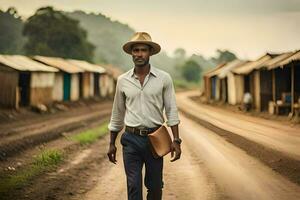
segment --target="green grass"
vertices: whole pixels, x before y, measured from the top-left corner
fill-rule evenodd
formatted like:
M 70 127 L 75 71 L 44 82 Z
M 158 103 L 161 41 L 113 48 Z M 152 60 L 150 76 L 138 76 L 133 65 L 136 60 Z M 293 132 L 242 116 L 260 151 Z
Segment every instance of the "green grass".
M 34 164 L 38 166 L 49 166 L 56 165 L 61 161 L 63 160 L 62 153 L 61 151 L 57 150 L 45 150 L 35 158 Z
M 97 127 L 80 133 L 69 137 L 71 138 L 71 139 L 78 142 L 82 145 L 93 143 L 95 141 L 99 138 L 108 133 L 108 127 L 107 129 L 108 123 L 109 122 L 105 122 L 105 123 Z
M 2 193 L 6 193 L 12 189 L 25 185 L 30 180 L 34 177 L 40 174 L 45 170 L 55 166 L 60 162 L 63 160 L 63 154 L 61 151 L 57 150 L 44 150 L 34 158 L 32 164 L 25 168 L 9 175 L 7 175 L 0 179 L 0 196 Z

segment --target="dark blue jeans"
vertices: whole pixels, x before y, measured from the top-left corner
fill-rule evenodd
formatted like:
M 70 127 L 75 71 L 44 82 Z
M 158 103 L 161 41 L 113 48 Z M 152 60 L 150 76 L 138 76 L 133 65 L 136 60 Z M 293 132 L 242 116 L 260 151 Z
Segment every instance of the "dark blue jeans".
M 145 174 L 144 183 L 147 189 L 147 200 L 161 200 L 162 196 L 163 180 L 163 174 L 162 176 L 163 168 L 163 158 L 156 158 L 152 155 L 151 148 L 148 137 L 136 135 L 128 132 L 124 132 L 121 137 L 121 143 L 123 147 L 123 158 L 125 170 L 127 181 L 127 188 L 128 200 L 143 200 L 142 183 L 142 168 L 145 163 Z

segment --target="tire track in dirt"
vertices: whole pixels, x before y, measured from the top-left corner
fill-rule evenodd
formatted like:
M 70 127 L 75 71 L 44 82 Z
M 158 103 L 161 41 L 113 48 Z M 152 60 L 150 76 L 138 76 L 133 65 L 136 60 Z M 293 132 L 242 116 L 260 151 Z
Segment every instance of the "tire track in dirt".
M 272 170 L 255 158 L 250 156 L 244 151 L 238 148 L 213 132 L 201 126 L 195 122 L 181 115 L 181 119 L 183 126 L 181 129 L 181 133 L 190 148 L 195 149 L 195 154 L 193 155 L 204 161 L 204 164 L 212 175 L 215 181 L 225 197 L 229 199 L 242 199 L 257 200 L 255 199 L 274 200 L 291 199 L 295 200 L 300 199 L 300 187 Z
M 24 132 L 19 135 L 15 135 L 15 137 L 9 138 L 7 140 L 3 139 L 0 143 L 0 161 L 6 159 L 11 156 L 15 155 L 26 149 L 31 148 L 39 144 L 47 142 L 61 137 L 63 132 L 70 131 L 86 126 L 86 124 L 90 123 L 105 116 L 109 116 L 111 111 L 109 107 L 100 111 L 95 111 L 85 115 L 74 116 L 63 120 L 58 119 L 50 124 L 46 127 L 40 129 Z

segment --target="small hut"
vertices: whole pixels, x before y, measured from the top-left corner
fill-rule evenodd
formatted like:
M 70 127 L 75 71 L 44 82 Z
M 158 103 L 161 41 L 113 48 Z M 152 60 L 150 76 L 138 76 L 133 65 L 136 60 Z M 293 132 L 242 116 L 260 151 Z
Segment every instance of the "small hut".
M 204 81 L 205 87 L 204 85 L 205 90 L 205 94 L 207 101 L 214 100 L 219 100 L 220 98 L 220 94 L 219 90 L 220 86 L 219 80 L 217 79 L 217 75 L 219 72 L 227 63 L 223 63 L 216 66 L 216 67 L 208 71 L 203 75 Z
M 248 62 L 237 59 L 228 63 L 223 67 L 220 70 L 218 75 L 217 76 L 221 83 L 221 99 L 223 102 L 227 102 L 232 105 L 236 105 L 238 103 L 242 103 L 243 93 L 241 89 L 243 84 L 243 78 L 240 76 L 235 76 L 232 71 L 233 70 L 237 68 L 246 63 Z
M 279 114 L 282 112 L 286 111 L 292 115 L 296 114 L 298 117 L 300 106 L 300 50 L 295 52 L 282 54 L 281 59 L 278 59 L 277 62 L 275 61 L 267 66 L 267 70 L 271 71 L 272 77 L 272 90 L 271 88 L 272 94 L 272 101 L 269 102 L 270 107 L 269 109 L 270 113 Z
M 100 65 L 103 66 L 105 68 L 107 73 L 105 74 L 101 80 L 100 84 L 102 89 L 101 91 L 101 95 L 102 97 L 106 97 L 113 98 L 115 92 L 115 88 L 117 81 L 118 77 L 124 72 L 121 69 L 115 66 L 111 65 Z
M 272 59 L 278 55 L 276 54 L 271 54 L 267 53 L 259 58 L 257 60 L 248 62 L 232 70 L 233 73 L 237 75 L 242 75 L 244 79 L 244 89 L 243 93 L 249 92 L 252 95 L 253 99 L 253 105 L 252 105 L 257 111 L 261 111 L 261 98 L 260 81 L 261 83 L 260 71 L 266 62 Z
M 17 109 L 21 106 L 35 105 L 42 104 L 47 104 L 51 103 L 53 99 L 52 94 L 54 83 L 55 72 L 59 72 L 56 68 L 50 67 L 35 61 L 34 61 L 27 57 L 20 55 L 0 55 L 0 82 L 1 80 L 0 89 L 0 104 L 3 106 Z
M 79 99 L 80 89 L 80 85 L 79 81 L 80 73 L 84 73 L 84 70 L 68 62 L 61 58 L 53 57 L 38 56 L 34 56 L 33 59 L 37 61 L 41 62 L 45 64 L 56 68 L 60 70 L 59 71 L 55 76 L 55 84 L 53 92 L 53 99 L 57 101 L 70 101 L 68 100 L 74 101 Z
M 67 61 L 74 65 L 75 66 L 80 68 L 84 70 L 85 71 L 81 77 L 80 82 L 82 86 L 82 96 L 83 98 L 87 98 L 95 96 L 100 96 L 101 92 L 100 82 L 101 80 L 101 76 L 105 74 L 106 70 L 102 67 L 82 60 L 68 59 Z

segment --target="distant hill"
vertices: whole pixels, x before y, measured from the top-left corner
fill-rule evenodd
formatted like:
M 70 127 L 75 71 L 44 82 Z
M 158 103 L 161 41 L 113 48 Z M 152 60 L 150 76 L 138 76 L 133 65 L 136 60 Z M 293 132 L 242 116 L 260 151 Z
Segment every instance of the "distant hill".
M 100 64 L 109 64 L 117 66 L 124 70 L 127 70 L 134 66 L 130 56 L 123 52 L 122 45 L 134 34 L 135 30 L 128 25 L 120 22 L 111 20 L 110 18 L 100 13 L 99 14 L 91 13 L 86 13 L 83 11 L 76 11 L 72 12 L 63 12 L 69 17 L 78 20 L 81 27 L 87 31 L 88 39 L 95 47 L 93 61 Z M 170 55 L 163 50 L 157 55 L 151 57 L 150 63 L 168 72 L 175 78 L 181 79 L 181 72 L 178 67 L 188 60 L 194 60 L 200 65 L 204 72 L 216 66 L 218 63 L 235 59 L 236 57 L 233 53 L 227 50 L 217 50 L 217 54 L 215 57 L 207 58 L 204 57 L 200 54 L 194 54 L 188 57 L 184 55 L 180 57 L 176 57 L 176 54 Z M 23 45 L 27 39 L 22 36 L 23 21 L 18 17 L 17 12 L 13 7 L 5 12 L 0 10 L 0 28 L 7 31 L 0 36 L 0 53 L 7 54 L 23 54 Z M 183 48 L 178 48 L 183 50 L 178 52 L 185 52 Z
M 98 63 L 107 63 L 117 65 L 123 69 L 127 69 L 131 68 L 132 64 L 131 57 L 125 54 L 122 49 L 122 45 L 132 36 L 135 31 L 130 27 L 117 21 L 113 21 L 109 18 L 104 15 L 91 13 L 88 14 L 82 11 L 76 11 L 74 12 L 66 12 L 65 14 L 74 19 L 78 20 L 83 28 L 88 31 L 88 40 L 95 45 L 94 61 Z
M 3 54 L 24 54 L 23 47 L 23 46 L 26 41 L 26 39 L 22 34 L 24 23 L 21 19 L 21 18 L 18 14 L 16 9 L 14 8 L 9 8 L 5 11 L 0 10 L 0 30 L 2 30 L 0 36 L 0 53 Z

